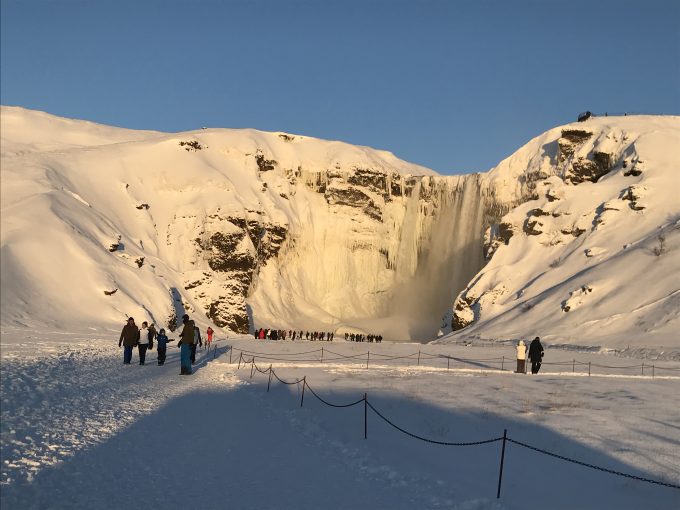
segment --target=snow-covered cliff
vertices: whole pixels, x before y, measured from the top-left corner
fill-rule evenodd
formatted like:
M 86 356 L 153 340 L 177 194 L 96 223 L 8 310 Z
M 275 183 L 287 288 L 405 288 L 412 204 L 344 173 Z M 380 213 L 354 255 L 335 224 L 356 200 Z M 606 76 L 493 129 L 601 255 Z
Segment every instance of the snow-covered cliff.
M 294 135 L 246 130 L 209 129 L 177 134 L 131 131 L 60 118 L 19 108 L 2 108 L 2 262 L 2 323 L 40 323 L 66 327 L 74 321 L 119 323 L 128 314 L 171 325 L 186 310 L 233 331 L 246 332 L 255 325 L 283 328 L 365 328 L 395 339 L 432 337 L 441 325 L 441 318 L 457 293 L 483 265 L 482 242 L 485 213 L 481 176 L 442 177 L 431 170 L 401 161 L 388 152 Z
M 499 198 L 509 199 L 522 185 L 534 198 L 513 209 L 486 232 L 485 252 L 489 261 L 454 302 L 453 327 L 462 331 L 450 338 L 513 338 L 540 335 L 551 343 L 570 343 L 617 348 L 680 346 L 680 169 L 680 117 L 626 116 L 595 119 L 556 128 L 531 141 L 488 174 Z
M 284 133 L 268 133 L 252 130 L 208 129 L 174 134 L 118 129 L 12 107 L 2 107 L 2 323 L 71 327 L 74 322 L 120 324 L 126 314 L 171 326 L 186 309 L 202 322 L 244 333 L 256 326 L 329 330 L 358 329 L 377 332 L 392 340 L 429 339 L 452 323 L 457 335 L 506 338 L 533 332 L 560 338 L 558 331 L 584 321 L 584 309 L 595 330 L 615 333 L 625 323 L 611 318 L 634 309 L 639 330 L 650 339 L 658 330 L 669 331 L 677 319 L 677 265 L 671 252 L 677 243 L 677 164 L 678 118 L 651 117 L 596 119 L 547 131 L 486 174 L 442 176 L 383 151 Z M 631 273 L 643 287 L 630 291 L 621 274 Z M 662 255 L 648 257 L 659 244 L 664 237 Z

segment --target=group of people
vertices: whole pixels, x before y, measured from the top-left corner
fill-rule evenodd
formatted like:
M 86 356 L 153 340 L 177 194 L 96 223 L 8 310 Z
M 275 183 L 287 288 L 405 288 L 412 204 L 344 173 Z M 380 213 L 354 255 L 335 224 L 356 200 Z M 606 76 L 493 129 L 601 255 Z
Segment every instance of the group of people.
M 255 328 L 254 333 L 254 338 L 262 340 L 266 339 L 273 340 L 284 340 L 288 339 L 292 341 L 298 340 L 319 341 L 333 341 L 334 337 L 334 332 L 319 332 L 315 331 L 311 332 L 307 331 L 306 332 L 293 330 L 281 330 L 260 328 L 260 329 Z
M 544 350 L 539 337 L 536 337 L 531 343 L 528 350 L 524 341 L 520 340 L 517 345 L 517 368 L 516 373 L 526 373 L 526 363 L 527 355 L 528 353 L 528 358 L 531 362 L 531 373 L 536 374 L 539 372 L 544 354 Z
M 255 339 L 283 340 L 288 339 L 292 341 L 298 340 L 317 341 L 326 341 L 330 342 L 334 340 L 335 332 L 308 331 L 282 330 L 263 328 L 255 329 L 253 335 Z M 351 333 L 344 333 L 345 341 L 358 342 L 372 342 L 381 343 L 383 338 L 382 335 Z
M 351 333 L 345 333 L 345 341 L 358 342 L 381 343 L 383 338 L 382 335 L 377 335 L 369 334 L 367 335 Z
M 145 320 L 141 328 L 137 327 L 133 317 L 129 317 L 121 333 L 119 341 L 119 347 L 124 347 L 123 364 L 131 364 L 133 349 L 137 346 L 139 354 L 139 365 L 145 365 L 147 350 L 153 350 L 155 339 L 157 346 L 157 360 L 158 366 L 163 366 L 166 360 L 167 345 L 175 340 L 168 338 L 163 327 L 157 332 L 153 323 L 149 326 Z M 183 326 L 177 346 L 181 348 L 181 370 L 180 375 L 190 375 L 192 371 L 192 366 L 195 362 L 197 345 L 208 349 L 213 339 L 214 330 L 209 326 L 206 331 L 207 341 L 203 342 L 199 329 L 186 313 L 183 317 Z

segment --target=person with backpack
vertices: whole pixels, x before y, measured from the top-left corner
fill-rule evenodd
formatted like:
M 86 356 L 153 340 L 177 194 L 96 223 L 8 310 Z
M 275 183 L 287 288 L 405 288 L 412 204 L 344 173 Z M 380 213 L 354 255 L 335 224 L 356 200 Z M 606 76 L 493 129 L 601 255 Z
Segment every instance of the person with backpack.
M 167 337 L 163 328 L 162 327 L 156 337 L 157 343 L 158 366 L 162 366 L 164 364 L 166 357 L 166 350 L 168 341 L 168 337 Z
M 191 364 L 193 365 L 195 362 L 196 350 L 197 346 L 202 346 L 202 341 L 200 333 L 200 329 L 196 326 L 194 324 L 194 343 L 192 344 L 191 353 Z
M 139 329 L 136 325 L 133 318 L 129 317 L 125 325 L 122 330 L 119 341 L 119 347 L 124 346 L 124 359 L 123 363 L 127 365 L 131 364 L 131 361 L 133 349 L 137 344 L 140 337 Z
M 539 372 L 544 354 L 544 350 L 539 337 L 535 337 L 535 339 L 531 343 L 529 349 L 529 358 L 532 364 L 532 369 L 531 367 L 532 374 L 536 374 Z
M 195 334 L 194 329 L 194 322 L 191 321 L 188 314 L 184 314 L 183 321 L 184 326 L 180 335 L 180 340 L 177 347 L 181 347 L 181 370 L 180 375 L 192 375 L 191 357 L 192 347 L 194 343 Z
M 209 351 L 210 348 L 210 345 L 212 342 L 214 330 L 209 326 L 206 331 L 207 335 L 206 347 Z
M 142 324 L 142 327 L 139 333 L 138 347 L 139 355 L 139 365 L 145 365 L 145 358 L 147 350 L 151 341 L 150 339 L 152 335 L 148 328 L 148 324 L 145 320 Z

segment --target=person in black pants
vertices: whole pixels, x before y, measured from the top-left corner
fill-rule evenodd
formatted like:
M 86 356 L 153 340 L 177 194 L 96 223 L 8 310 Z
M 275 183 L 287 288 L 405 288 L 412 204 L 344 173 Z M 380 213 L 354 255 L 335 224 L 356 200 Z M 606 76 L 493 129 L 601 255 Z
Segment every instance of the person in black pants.
M 196 326 L 194 326 L 194 342 L 191 347 L 191 363 L 194 364 L 195 362 L 196 349 L 197 347 L 202 345 L 202 342 L 199 328 Z
M 544 349 L 540 342 L 540 338 L 536 337 L 531 343 L 529 349 L 529 359 L 531 360 L 532 368 L 531 367 L 532 374 L 536 374 L 539 372 L 544 354 Z
M 166 353 L 168 338 L 165 333 L 165 329 L 161 329 L 156 337 L 157 343 L 158 366 L 162 366 L 166 359 Z

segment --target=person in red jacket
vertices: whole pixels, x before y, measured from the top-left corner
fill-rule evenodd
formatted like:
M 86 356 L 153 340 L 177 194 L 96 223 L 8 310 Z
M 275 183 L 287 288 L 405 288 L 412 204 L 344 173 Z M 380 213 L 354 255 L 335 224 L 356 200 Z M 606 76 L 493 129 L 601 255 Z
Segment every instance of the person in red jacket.
M 212 342 L 214 330 L 209 326 L 207 329 L 206 334 L 207 332 L 207 337 L 206 348 L 209 350 L 211 342 Z

